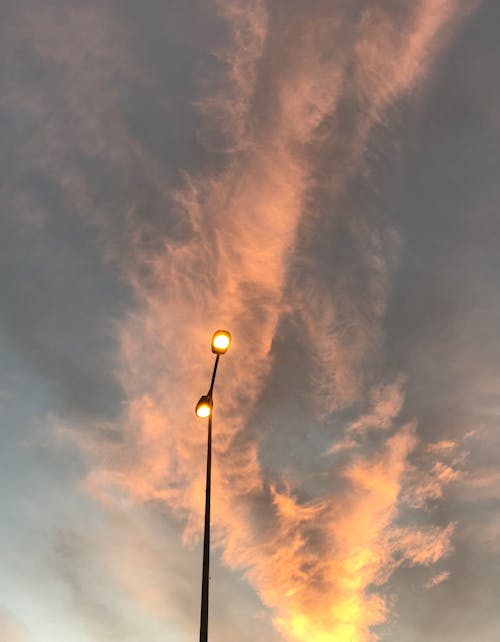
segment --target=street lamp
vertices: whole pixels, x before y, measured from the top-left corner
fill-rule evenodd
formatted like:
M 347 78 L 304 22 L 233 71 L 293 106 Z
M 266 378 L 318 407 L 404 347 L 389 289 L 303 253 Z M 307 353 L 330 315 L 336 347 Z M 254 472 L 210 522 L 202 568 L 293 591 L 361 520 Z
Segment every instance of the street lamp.
M 212 412 L 212 401 L 211 396 L 207 395 L 203 395 L 197 404 L 196 409 L 196 414 L 198 417 L 205 418 L 210 416 Z
M 220 356 L 226 352 L 231 342 L 231 336 L 229 332 L 224 330 L 217 330 L 212 337 L 211 347 L 212 351 L 216 356 L 209 390 L 207 394 L 202 396 L 198 402 L 195 410 L 197 417 L 208 418 L 207 462 L 206 469 L 205 517 L 204 524 L 203 564 L 202 579 L 201 606 L 200 621 L 200 642 L 207 642 L 208 628 L 209 578 L 210 544 L 210 511 L 211 489 L 211 467 L 212 433 L 213 395 L 213 390 Z
M 218 354 L 224 354 L 227 350 L 230 344 L 231 340 L 231 336 L 229 332 L 224 330 L 218 330 L 213 334 L 211 345 L 213 353 Z

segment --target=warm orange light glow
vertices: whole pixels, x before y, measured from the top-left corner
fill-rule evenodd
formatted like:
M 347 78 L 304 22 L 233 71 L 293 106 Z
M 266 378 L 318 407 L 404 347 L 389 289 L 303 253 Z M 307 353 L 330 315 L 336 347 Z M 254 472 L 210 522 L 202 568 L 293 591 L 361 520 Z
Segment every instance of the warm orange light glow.
M 231 336 L 229 332 L 224 330 L 217 330 L 214 334 L 212 338 L 212 351 L 217 354 L 224 354 L 227 350 L 230 344 L 231 340 Z
M 209 406 L 205 404 L 203 404 L 198 407 L 196 412 L 198 417 L 203 417 L 201 418 L 207 417 L 211 414 L 211 410 Z
M 207 394 L 201 397 L 196 406 L 196 415 L 202 418 L 206 418 L 210 416 L 212 411 L 212 403 L 210 398 Z

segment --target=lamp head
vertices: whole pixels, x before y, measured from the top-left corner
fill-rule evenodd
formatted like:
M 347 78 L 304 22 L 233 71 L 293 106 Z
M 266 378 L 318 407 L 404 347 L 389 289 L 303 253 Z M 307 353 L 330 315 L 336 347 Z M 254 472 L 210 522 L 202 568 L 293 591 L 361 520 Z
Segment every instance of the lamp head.
M 227 350 L 231 342 L 231 335 L 228 331 L 224 330 L 217 330 L 213 335 L 211 344 L 212 352 L 219 355 L 224 354 Z
M 195 412 L 198 417 L 205 418 L 209 417 L 212 413 L 213 405 L 212 399 L 210 395 L 203 395 L 197 403 Z

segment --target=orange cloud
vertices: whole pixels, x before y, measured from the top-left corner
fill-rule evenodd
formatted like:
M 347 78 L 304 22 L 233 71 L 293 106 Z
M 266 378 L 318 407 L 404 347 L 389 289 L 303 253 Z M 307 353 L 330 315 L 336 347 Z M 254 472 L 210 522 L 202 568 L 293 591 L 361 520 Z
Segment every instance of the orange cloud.
M 441 499 L 444 495 L 446 487 L 453 483 L 463 482 L 466 478 L 464 464 L 468 455 L 467 451 L 460 449 L 456 442 L 445 440 L 424 445 L 414 462 L 408 469 L 403 499 L 405 503 L 415 508 L 422 508 L 435 501 Z
M 431 577 L 429 581 L 424 584 L 425 588 L 432 588 L 440 584 L 449 579 L 450 575 L 450 571 L 443 571 Z
M 347 429 L 348 433 L 361 434 L 370 429 L 388 430 L 392 425 L 393 421 L 399 414 L 403 406 L 405 396 L 403 391 L 404 383 L 404 377 L 399 377 L 394 383 L 381 386 L 375 386 L 370 393 L 372 405 L 371 411 L 367 414 L 362 415 L 359 419 L 349 425 Z
M 442 440 L 442 441 L 431 443 L 426 446 L 427 452 L 431 453 L 435 453 L 448 452 L 452 450 L 457 446 L 456 442 L 448 440 Z
M 233 35 L 223 55 L 229 63 L 229 88 L 201 99 L 202 111 L 218 132 L 220 119 L 232 157 L 221 172 L 207 176 L 186 176 L 185 186 L 171 195 L 191 227 L 190 238 L 182 244 L 165 241 L 162 251 L 126 267 L 136 288 L 138 307 L 121 329 L 121 382 L 131 400 L 123 430 L 126 449 L 105 458 L 113 465 L 110 473 L 92 473 L 88 484 L 118 484 L 139 499 L 156 498 L 166 501 L 186 519 L 185 542 L 199 536 L 203 506 L 203 472 L 205 431 L 193 418 L 194 391 L 203 392 L 208 380 L 207 328 L 229 327 L 235 342 L 222 364 L 216 395 L 216 423 L 213 514 L 215 538 L 229 567 L 246 570 L 247 578 L 274 614 L 273 622 L 284 639 L 296 642 L 365 642 L 376 639 L 371 629 L 385 620 L 388 608 L 382 595 L 367 591 L 371 585 L 382 585 L 398 564 L 433 564 L 449 551 L 452 529 L 393 528 L 409 453 L 415 448 L 414 430 L 410 425 L 390 437 L 375 456 L 354 457 L 343 472 L 344 493 L 325 492 L 313 501 L 300 502 L 290 489 L 281 493 L 260 468 L 258 441 L 242 437 L 246 419 L 269 374 L 271 345 L 281 316 L 296 309 L 311 337 L 329 408 L 354 401 L 363 391 L 357 369 L 379 337 L 362 319 L 356 300 L 350 299 L 348 326 L 338 323 L 337 303 L 328 290 L 314 285 L 308 290 L 294 291 L 287 301 L 288 265 L 304 215 L 311 170 L 302 146 L 315 139 L 319 125 L 334 111 L 346 77 L 340 61 L 323 57 L 320 42 L 342 27 L 341 21 L 295 23 L 294 41 L 302 43 L 272 80 L 276 98 L 262 107 L 264 114 L 253 112 L 265 42 L 269 49 L 267 13 L 260 2 L 249 12 L 221 5 Z M 446 11 L 438 15 L 422 2 L 414 20 L 403 34 L 391 26 L 390 14 L 365 12 L 355 46 L 358 82 L 369 103 L 368 118 L 362 122 L 351 155 L 360 154 L 371 127 L 394 97 L 410 88 L 422 71 L 429 43 L 439 30 Z M 403 406 L 403 379 L 372 391 L 373 411 L 351 426 L 351 432 L 361 435 L 371 426 L 386 430 Z M 371 313 L 376 327 L 384 313 L 390 271 L 375 246 L 370 257 L 374 275 Z M 253 524 L 252 510 L 262 502 L 266 512 L 262 531 Z M 149 278 L 143 283 L 137 275 L 147 258 Z M 379 49 L 383 42 L 391 51 Z
M 67 89 L 64 107 L 72 125 L 57 132 L 45 128 L 31 151 L 41 165 L 48 166 L 77 205 L 83 218 L 98 228 L 105 257 L 118 263 L 135 296 L 135 306 L 119 326 L 120 360 L 116 372 L 128 400 L 118 426 L 95 426 L 91 435 L 76 437 L 88 449 L 93 468 L 86 481 L 88 490 L 110 505 L 128 495 L 139 501 L 165 501 L 184 522 L 186 545 L 201 535 L 204 488 L 205 427 L 194 419 L 193 405 L 209 381 L 208 342 L 211 329 L 228 327 L 235 341 L 223 360 L 215 392 L 214 537 L 227 565 L 244 573 L 269 609 L 278 632 L 289 642 L 368 642 L 377 638 L 371 629 L 387 619 L 388 606 L 382 594 L 370 589 L 382 586 L 397 565 L 432 565 L 451 550 L 452 524 L 442 529 L 394 526 L 409 470 L 408 458 L 417 445 L 412 423 L 390 434 L 404 400 L 404 379 L 385 385 L 370 385 L 367 363 L 382 350 L 382 326 L 399 235 L 392 229 L 373 231 L 360 214 L 351 223 L 366 276 L 362 297 L 345 274 L 333 283 L 298 277 L 292 259 L 307 261 L 295 252 L 317 222 L 310 211 L 309 192 L 318 183 L 315 153 L 330 154 L 325 189 L 333 212 L 346 180 L 361 168 L 370 134 L 391 104 L 417 87 L 457 2 L 423 0 L 392 12 L 395 4 L 382 2 L 363 11 L 357 22 L 341 7 L 270 5 L 257 0 L 251 3 L 219 2 L 214 4 L 227 28 L 227 41 L 216 50 L 218 82 L 201 82 L 197 103 L 205 121 L 204 142 L 226 155 L 217 168 L 185 175 L 174 188 L 172 177 L 130 134 L 119 116 L 118 101 L 102 61 L 121 60 L 120 73 L 134 78 L 137 71 L 127 63 L 126 48 L 111 43 L 104 18 L 87 9 L 63 12 L 61 22 L 46 20 L 47 37 L 32 23 L 34 48 L 58 63 Z M 332 467 L 328 480 L 312 499 L 262 468 L 260 438 L 244 429 L 271 370 L 271 348 L 279 323 L 286 316 L 295 320 L 310 348 L 315 368 L 311 383 L 319 416 L 363 400 L 368 386 L 370 411 L 346 428 L 367 450 L 350 452 L 341 471 Z M 105 202 L 95 208 L 83 176 L 67 159 L 71 149 L 104 156 L 117 174 L 128 176 L 139 165 L 147 187 L 181 219 L 187 231 L 181 241 L 148 227 L 135 200 L 116 211 Z M 92 72 L 83 75 L 86 54 L 80 54 L 78 26 L 82 23 L 96 28 Z M 351 97 L 356 108 L 352 131 L 345 142 L 336 124 L 344 97 Z M 438 488 L 454 479 L 453 468 L 441 463 L 432 471 Z M 25 98 L 49 122 L 50 106 Z M 372 427 L 378 434 L 374 451 L 364 439 Z M 91 99 L 102 90 L 101 113 Z M 134 577 L 122 571 L 128 585 Z M 105 438 L 110 429 L 117 439 Z

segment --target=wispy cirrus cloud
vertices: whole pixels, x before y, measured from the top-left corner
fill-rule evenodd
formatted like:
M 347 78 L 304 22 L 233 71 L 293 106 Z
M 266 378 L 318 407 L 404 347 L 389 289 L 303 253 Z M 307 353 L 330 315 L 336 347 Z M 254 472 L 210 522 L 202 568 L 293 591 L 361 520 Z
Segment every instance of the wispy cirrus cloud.
M 452 466 L 438 461 L 432 468 L 433 487 L 422 485 L 421 473 L 408 461 L 419 445 L 414 423 L 399 420 L 405 401 L 405 376 L 382 378 L 376 372 L 383 350 L 383 322 L 392 275 L 402 243 L 395 225 L 370 219 L 363 211 L 341 212 L 341 197 L 351 181 L 363 173 L 372 132 L 386 123 L 386 112 L 419 87 L 444 37 L 463 13 L 457 2 L 377 3 L 367 9 L 363 3 L 311 3 L 249 3 L 214 2 L 209 7 L 222 34 L 203 43 L 214 59 L 195 76 L 198 142 L 210 161 L 201 168 L 179 167 L 174 175 L 129 128 L 120 91 L 149 77 L 127 51 L 130 35 L 103 7 L 92 4 L 64 9 L 57 22 L 50 7 L 20 14 L 14 33 L 28 41 L 56 85 L 53 94 L 40 87 L 10 87 L 9 100 L 44 123 L 25 149 L 31 167 L 47 173 L 82 219 L 96 230 L 105 259 L 118 265 L 134 297 L 134 305 L 118 325 L 119 357 L 116 374 L 127 400 L 120 420 L 96 423 L 89 432 L 71 430 L 72 437 L 88 452 L 92 468 L 85 482 L 89 492 L 112 506 L 124 491 L 138 501 L 164 501 L 185 522 L 184 539 L 187 545 L 199 538 L 204 495 L 202 469 L 205 437 L 192 418 L 193 395 L 205 389 L 209 373 L 206 357 L 207 332 L 216 327 L 229 327 L 235 342 L 224 361 L 217 393 L 217 426 L 213 513 L 216 541 L 225 564 L 244 573 L 272 614 L 275 627 L 285 640 L 365 642 L 376 639 L 373 627 L 384 622 L 390 613 L 382 588 L 397 567 L 434 564 L 451 551 L 454 524 L 424 526 L 400 523 L 413 471 L 417 507 L 441 496 L 441 489 L 459 475 Z M 365 404 L 369 409 L 344 425 L 345 448 L 332 447 L 330 455 L 343 454 L 340 464 L 334 459 L 315 494 L 265 469 L 261 460 L 262 437 L 249 421 L 271 373 L 274 341 L 284 320 L 290 320 L 310 349 L 307 365 L 315 414 L 327 423 L 334 412 Z M 334 259 L 316 255 L 312 248 L 324 225 L 330 226 Z M 314 213 L 315 197 L 322 206 Z
M 351 173 L 358 166 L 372 126 L 379 122 L 383 109 L 420 79 L 429 49 L 452 5 L 436 14 L 423 4 L 399 17 L 411 45 L 393 27 L 382 5 L 375 14 L 361 12 L 360 29 L 352 41 L 346 41 L 344 56 L 358 71 L 352 84 L 339 57 L 326 55 L 322 46 L 352 20 L 350 13 L 329 19 L 321 9 L 306 17 L 296 8 L 286 12 L 289 31 L 279 30 L 284 15 L 278 7 L 268 14 L 261 3 L 251 20 L 244 21 L 249 46 L 240 51 L 242 13 L 223 12 L 230 32 L 224 56 L 229 72 L 254 65 L 235 107 L 231 86 L 200 100 L 207 114 L 231 113 L 231 130 L 242 138 L 228 145 L 231 155 L 217 174 L 189 177 L 187 186 L 174 194 L 190 222 L 192 237 L 186 244 L 166 244 L 162 253 L 150 257 L 152 280 L 137 292 L 141 305 L 135 318 L 122 328 L 122 344 L 126 368 L 122 383 L 131 398 L 127 438 L 139 454 L 135 465 L 115 459 L 118 471 L 104 473 L 142 498 L 162 497 L 188 517 L 188 535 L 199 530 L 204 490 L 193 462 L 202 460 L 203 436 L 194 430 L 187 435 L 176 427 L 190 425 L 191 391 L 185 386 L 186 376 L 202 390 L 206 372 L 197 370 L 207 326 L 228 326 L 235 335 L 234 351 L 224 364 L 227 375 L 220 393 L 223 423 L 218 429 L 218 459 L 221 463 L 215 473 L 215 524 L 224 560 L 234 568 L 244 569 L 266 605 L 275 611 L 275 625 L 286 640 L 372 639 L 371 628 L 387 617 L 382 596 L 367 594 L 369 584 L 383 582 L 394 567 L 390 551 L 398 551 L 409 564 L 431 564 L 449 551 L 452 528 L 391 530 L 408 456 L 416 444 L 409 428 L 400 431 L 381 446 L 380 460 L 369 455 L 346 466 L 344 495 L 324 493 L 305 505 L 268 488 L 272 481 L 259 466 L 259 442 L 241 431 L 270 370 L 270 348 L 282 315 L 298 311 L 304 328 L 310 328 L 323 379 L 328 382 L 342 376 L 348 387 L 326 390 L 329 406 L 350 404 L 362 396 L 364 384 L 357 372 L 368 355 L 377 349 L 390 271 L 381 249 L 386 241 L 373 239 L 360 221 L 355 227 L 370 295 L 364 307 L 369 321 L 362 319 L 357 289 L 343 285 L 346 321 L 336 321 L 336 290 L 316 284 L 304 291 L 294 283 L 295 298 L 287 302 L 288 266 L 304 217 L 315 169 L 308 158 L 307 145 L 329 145 L 320 135 L 326 119 L 334 117 L 344 91 L 358 92 L 369 108 L 353 124 L 355 137 L 346 154 Z M 402 409 L 401 384 L 386 391 L 390 401 L 375 400 L 376 423 L 383 427 Z M 176 354 L 176 381 L 161 372 L 165 354 Z M 261 533 L 251 517 L 254 501 L 259 502 L 267 525 Z M 393 48 L 390 56 L 377 50 L 381 32 Z M 398 53 L 406 60 L 403 71 L 389 63 Z M 375 90 L 370 83 L 377 74 L 386 81 Z M 293 52 L 288 45 L 291 36 L 302 45 Z M 177 351 L 180 329 L 185 337 L 182 352 Z M 156 373 L 156 381 L 144 380 L 144 371 Z M 339 186 L 349 177 L 342 169 L 337 179 Z M 170 398 L 187 411 L 172 410 Z M 327 516 L 334 510 L 336 519 L 334 528 Z M 318 331 L 317 318 L 327 319 Z M 170 454 L 164 455 L 167 433 Z M 326 551 L 337 550 L 328 562 Z M 366 56 L 372 46 L 377 55 Z M 281 52 L 288 51 L 286 66 Z M 335 510 L 340 501 L 344 511 Z
M 451 574 L 447 571 L 443 571 L 435 575 L 425 584 L 425 588 L 433 588 L 438 585 L 448 580 Z

